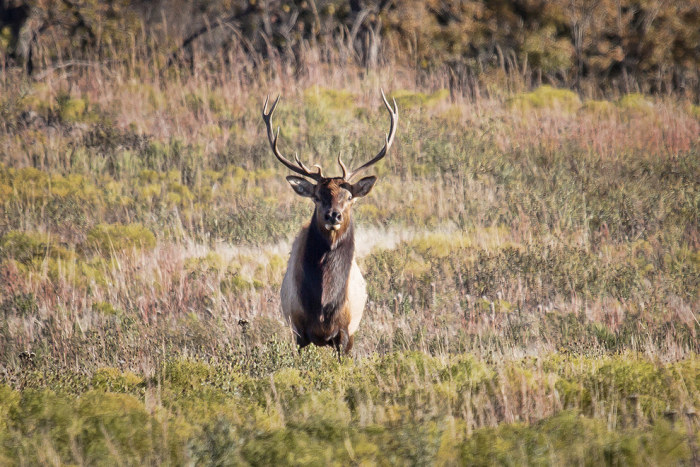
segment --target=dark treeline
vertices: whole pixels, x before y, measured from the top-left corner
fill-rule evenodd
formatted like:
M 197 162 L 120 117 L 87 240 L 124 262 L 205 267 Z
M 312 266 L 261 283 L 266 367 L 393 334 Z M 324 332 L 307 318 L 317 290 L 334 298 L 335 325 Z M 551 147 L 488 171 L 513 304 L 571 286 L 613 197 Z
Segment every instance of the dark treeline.
M 353 65 L 363 70 L 389 64 L 416 68 L 426 76 L 436 72 L 447 73 L 451 87 L 467 93 L 488 91 L 490 86 L 529 86 L 546 83 L 569 87 L 591 96 L 632 92 L 681 95 L 697 101 L 700 94 L 700 2 L 683 0 L 376 0 L 195 0 L 0 0 L 0 64 L 7 70 L 17 70 L 35 77 L 51 67 L 123 65 L 162 72 L 224 67 L 232 61 L 245 62 L 250 71 L 280 63 L 299 73 L 307 69 L 308 62 Z

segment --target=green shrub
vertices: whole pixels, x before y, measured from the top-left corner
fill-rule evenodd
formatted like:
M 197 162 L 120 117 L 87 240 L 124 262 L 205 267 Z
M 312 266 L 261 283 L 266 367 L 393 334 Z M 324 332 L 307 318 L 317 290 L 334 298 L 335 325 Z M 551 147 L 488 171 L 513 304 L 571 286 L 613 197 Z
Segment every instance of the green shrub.
M 7 418 L 7 427 L 21 437 L 14 454 L 37 461 L 39 454 L 36 443 L 37 439 L 43 436 L 58 452 L 60 456 L 64 458 L 68 457 L 70 437 L 68 431 L 71 425 L 75 410 L 68 399 L 48 390 L 27 389 L 21 392 L 21 396 L 18 405 L 10 405 Z
M 583 464 L 636 465 L 651 461 L 656 465 L 683 464 L 689 457 L 689 447 L 683 435 L 662 422 L 657 423 L 651 430 L 609 431 L 604 420 L 596 420 L 582 417 L 574 412 L 567 411 L 531 426 L 519 424 L 505 424 L 495 428 L 478 429 L 461 447 L 461 462 L 470 465 L 529 465 L 538 464 L 574 465 Z
M 635 93 L 625 95 L 618 100 L 617 105 L 620 109 L 622 111 L 628 114 L 637 115 L 651 115 L 654 110 L 654 104 L 643 95 Z
M 616 108 L 614 104 L 608 101 L 602 100 L 586 100 L 583 105 L 582 108 L 583 111 L 597 117 L 610 117 L 616 114 Z
M 688 113 L 692 116 L 699 120 L 700 120 L 700 105 L 689 104 L 688 107 Z
M 130 463 L 141 463 L 150 457 L 158 441 L 162 437 L 156 420 L 151 417 L 140 400 L 134 396 L 100 391 L 89 391 L 81 396 L 77 404 L 76 423 L 78 429 L 75 435 L 75 442 L 81 449 L 85 461 L 90 463 L 103 462 L 112 459 Z
M 27 387 L 18 392 L 0 384 L 0 459 L 41 461 L 52 454 L 62 461 L 152 463 L 153 459 L 178 464 L 189 462 L 297 462 L 325 464 L 331 460 L 358 462 L 428 463 L 437 460 L 449 464 L 580 464 L 589 461 L 597 463 L 637 464 L 645 459 L 660 465 L 688 463 L 692 451 L 685 424 L 674 426 L 659 416 L 664 407 L 648 413 L 643 397 L 654 393 L 674 408 L 680 403 L 673 394 L 694 398 L 700 385 L 699 367 L 696 357 L 665 366 L 628 356 L 604 358 L 552 354 L 544 360 L 537 358 L 491 362 L 469 355 L 434 357 L 421 352 L 400 352 L 338 363 L 332 353 L 311 346 L 299 356 L 289 343 L 272 342 L 230 355 L 215 363 L 187 359 L 167 360 L 151 379 L 109 367 L 97 369 L 90 380 L 93 390 L 75 383 L 70 370 L 51 374 L 34 371 L 26 384 L 59 387 L 55 392 Z M 632 420 L 622 397 L 632 391 L 640 396 L 645 417 Z M 560 411 L 549 390 L 554 389 L 566 410 Z M 505 417 L 527 417 L 529 421 L 504 422 Z
M 610 400 L 617 398 L 624 401 L 628 396 L 635 395 L 639 397 L 642 410 L 651 416 L 658 416 L 664 410 L 664 406 L 674 401 L 669 397 L 671 376 L 664 367 L 660 368 L 650 362 L 644 361 L 637 361 L 627 358 L 617 358 L 605 363 L 588 377 L 586 385 L 592 393 L 599 394 L 603 399 Z
M 86 242 L 89 248 L 94 249 L 102 254 L 106 255 L 131 249 L 151 249 L 155 247 L 156 241 L 154 234 L 149 230 L 140 224 L 133 223 L 128 225 L 116 224 L 100 224 L 89 230 Z
M 507 103 L 510 107 L 518 109 L 525 112 L 534 109 L 555 109 L 567 112 L 574 112 L 581 107 L 581 101 L 577 94 L 570 90 L 554 88 L 548 85 L 543 85 L 532 92 L 520 94 L 508 99 Z
M 230 271 L 225 275 L 220 284 L 221 291 L 225 293 L 233 293 L 245 291 L 251 289 L 260 289 L 264 286 L 263 282 L 256 278 L 251 278 L 236 271 Z
M 392 99 L 395 99 L 399 109 L 408 109 L 424 107 L 431 107 L 444 100 L 449 98 L 449 91 L 445 89 L 441 89 L 429 94 L 405 90 L 394 90 L 386 97 L 393 107 Z M 384 107 L 382 103 L 382 108 Z
M 136 392 L 144 383 L 144 379 L 129 371 L 123 372 L 115 368 L 105 367 L 95 371 L 91 383 L 95 389 L 99 389 L 112 392 Z
M 216 252 L 210 251 L 203 257 L 194 257 L 185 259 L 184 270 L 191 274 L 205 274 L 210 272 L 215 274 L 222 273 L 226 271 L 227 266 L 223 258 L 218 254 Z
M 11 231 L 0 237 L 0 259 L 5 258 L 11 258 L 23 264 L 27 265 L 31 264 L 34 260 L 41 260 L 47 258 L 69 260 L 75 257 L 73 253 L 51 239 L 49 235 L 33 232 Z
M 61 95 L 57 98 L 58 104 L 58 110 L 61 120 L 68 123 L 73 123 L 81 121 L 86 116 L 87 110 L 87 103 L 85 99 L 77 98 L 72 98 L 67 95 Z
M 352 109 L 355 105 L 355 98 L 350 92 L 343 90 L 324 88 L 317 86 L 312 86 L 312 87 L 304 91 L 304 98 L 306 106 L 322 107 L 326 107 L 338 110 L 343 110 Z
M 164 378 L 170 388 L 184 391 L 204 386 L 214 376 L 215 368 L 204 363 L 192 360 L 180 360 L 176 361 L 170 361 L 166 363 L 164 370 Z

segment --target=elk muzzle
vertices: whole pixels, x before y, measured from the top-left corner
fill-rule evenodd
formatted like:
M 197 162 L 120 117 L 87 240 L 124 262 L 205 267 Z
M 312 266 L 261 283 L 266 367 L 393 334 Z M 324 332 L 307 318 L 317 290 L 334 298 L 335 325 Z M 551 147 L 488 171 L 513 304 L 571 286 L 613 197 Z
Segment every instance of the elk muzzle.
M 343 216 L 342 212 L 337 209 L 333 208 L 326 211 L 324 215 L 324 225 L 327 231 L 336 231 L 340 229 L 342 224 Z

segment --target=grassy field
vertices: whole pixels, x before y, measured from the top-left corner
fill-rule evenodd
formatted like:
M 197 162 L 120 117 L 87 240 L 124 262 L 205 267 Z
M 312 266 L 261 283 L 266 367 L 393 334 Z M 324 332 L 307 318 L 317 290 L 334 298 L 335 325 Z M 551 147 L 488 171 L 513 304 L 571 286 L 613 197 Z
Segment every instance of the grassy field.
M 700 250 L 700 110 L 685 101 L 631 94 L 612 101 L 585 100 L 570 91 L 541 87 L 532 92 L 467 100 L 446 91 L 441 76 L 421 80 L 402 70 L 354 73 L 320 68 L 297 80 L 283 73 L 252 80 L 236 75 L 150 77 L 120 70 L 90 69 L 46 74 L 32 83 L 6 74 L 0 90 L 0 465 L 65 464 L 305 464 L 691 465 L 700 462 Z M 311 203 L 295 196 L 268 148 L 260 113 L 265 94 L 284 94 L 276 115 L 283 150 L 334 170 L 337 153 L 353 166 L 378 151 L 389 124 L 378 94 L 381 85 L 397 99 L 400 116 L 397 138 L 389 156 L 373 170 L 381 178 L 373 192 L 356 207 L 359 262 L 368 283 L 369 301 L 351 357 L 338 364 L 331 349 L 307 348 L 299 355 L 279 311 L 279 289 L 293 235 L 311 215 Z

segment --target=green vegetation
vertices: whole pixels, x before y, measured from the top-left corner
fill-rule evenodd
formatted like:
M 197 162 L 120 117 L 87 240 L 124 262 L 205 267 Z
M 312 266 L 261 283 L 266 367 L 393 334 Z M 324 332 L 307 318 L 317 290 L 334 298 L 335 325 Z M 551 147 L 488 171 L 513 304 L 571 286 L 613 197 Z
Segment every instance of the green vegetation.
M 400 90 L 392 91 L 387 97 L 390 99 L 394 99 L 399 107 L 405 109 L 419 107 L 432 106 L 441 101 L 444 101 L 449 95 L 449 90 L 441 89 L 429 94 L 404 90 Z
M 587 100 L 583 105 L 583 110 L 589 113 L 598 117 L 609 118 L 614 115 L 616 108 L 614 104 L 608 101 L 598 100 Z
M 622 111 L 636 116 L 650 115 L 654 113 L 653 104 L 644 96 L 640 94 L 628 94 L 619 99 L 618 105 Z
M 0 90 L 0 465 L 419 464 L 692 465 L 700 460 L 700 315 L 700 120 L 692 93 L 695 68 L 685 42 L 657 37 L 692 37 L 695 18 L 665 5 L 616 3 L 619 12 L 586 24 L 587 10 L 576 4 L 514 7 L 509 3 L 414 5 L 401 17 L 397 2 L 352 27 L 357 16 L 345 3 L 326 1 L 280 4 L 264 36 L 262 8 L 217 10 L 219 1 L 200 5 L 204 14 L 222 13 L 211 34 L 194 39 L 195 53 L 187 60 L 184 25 L 156 14 L 164 32 L 144 23 L 131 2 L 77 2 L 34 2 L 31 15 L 53 9 L 52 24 L 36 35 L 32 78 L 27 80 L 13 30 L 0 27 L 0 48 L 6 69 Z M 311 216 L 311 203 L 294 195 L 284 177 L 289 174 L 270 153 L 260 114 L 264 95 L 284 95 L 275 114 L 282 153 L 338 174 L 337 156 L 355 167 L 379 151 L 389 122 L 378 93 L 381 86 L 399 104 L 399 131 L 388 157 L 370 171 L 380 178 L 371 194 L 355 205 L 358 262 L 367 281 L 369 300 L 352 355 L 339 363 L 330 349 L 312 347 L 298 353 L 279 311 L 279 292 L 293 235 Z M 245 52 L 215 41 L 229 33 L 250 39 Z M 372 34 L 382 39 L 380 66 L 372 66 Z M 570 24 L 585 24 L 583 41 L 572 46 Z M 643 24 L 647 29 L 638 50 L 629 50 Z M 52 48 L 72 44 L 70 61 Z M 338 30 L 357 34 L 336 42 Z M 676 83 L 686 91 L 669 96 Z M 283 21 L 298 16 L 295 28 Z
M 221 355 L 214 361 L 164 360 L 149 379 L 112 368 L 100 368 L 88 382 L 76 374 L 60 376 L 76 382 L 63 392 L 43 388 L 46 383 L 40 372 L 29 372 L 21 391 L 0 385 L 0 413 L 4 415 L 0 433 L 0 457 L 42 464 L 53 454 L 65 462 L 194 463 L 269 463 L 432 462 L 480 464 L 501 463 L 574 463 L 581 462 L 635 464 L 645 461 L 663 465 L 687 462 L 698 439 L 686 430 L 684 421 L 663 416 L 663 406 L 670 401 L 691 409 L 700 396 L 700 362 L 696 356 L 676 364 L 657 364 L 629 355 L 599 358 L 561 357 L 527 358 L 489 364 L 468 356 L 432 357 L 420 352 L 395 353 L 338 364 L 329 353 L 313 348 L 298 357 L 289 343 L 254 355 Z
M 100 224 L 89 230 L 88 230 L 86 244 L 108 257 L 110 253 L 123 251 L 128 249 L 141 248 L 152 249 L 156 243 L 156 239 L 152 232 L 138 224 L 130 224 L 126 225 L 114 224 Z
M 58 97 L 59 114 L 61 119 L 65 122 L 71 123 L 79 121 L 85 116 L 87 105 L 84 99 L 76 98 L 72 98 L 66 95 Z
M 581 102 L 578 96 L 573 91 L 562 89 L 556 89 L 546 85 L 538 88 L 535 91 L 515 96 L 508 101 L 511 106 L 519 109 L 525 112 L 537 109 L 549 108 L 569 112 L 573 112 L 577 110 L 581 107 Z

